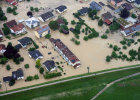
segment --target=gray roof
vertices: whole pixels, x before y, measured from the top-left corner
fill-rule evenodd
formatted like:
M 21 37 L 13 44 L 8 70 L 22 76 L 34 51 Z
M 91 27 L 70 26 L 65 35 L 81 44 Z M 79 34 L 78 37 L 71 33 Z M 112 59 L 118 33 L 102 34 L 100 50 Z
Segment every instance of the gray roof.
M 28 44 L 32 43 L 32 42 L 31 38 L 27 37 L 25 37 L 19 40 L 18 41 L 24 46 L 28 45 Z
M 88 9 L 90 8 L 84 7 L 81 9 L 77 11 L 81 14 L 80 15 L 88 14 L 86 13 L 88 13 Z
M 46 26 L 41 27 L 36 30 L 38 33 L 39 34 L 41 34 L 46 31 L 49 31 L 50 29 L 48 25 L 44 25 Z
M 52 60 L 48 60 L 43 63 L 45 66 L 49 71 L 54 68 L 56 67 L 55 64 L 56 63 Z
M 136 3 L 140 5 L 140 0 L 135 0 Z
M 124 0 L 113 0 L 117 3 L 119 3 L 123 1 Z
M 94 9 L 98 11 L 102 9 L 102 8 L 99 4 L 94 1 L 93 0 L 90 4 L 90 8 L 94 10 Z
M 33 51 L 29 51 L 29 55 L 30 54 L 32 58 L 37 59 L 41 56 L 43 56 L 39 50 L 35 50 Z
M 113 18 L 112 14 L 109 12 L 105 12 L 107 13 L 102 14 L 102 16 L 104 20 Z
M 17 80 L 18 78 L 23 77 L 24 77 L 23 70 L 21 68 L 16 71 L 13 71 L 12 74 L 13 79 Z
M 35 23 L 39 23 L 39 20 L 38 20 L 34 17 L 31 18 L 25 21 L 27 23 L 31 25 L 34 25 Z
M 39 16 L 44 20 L 45 21 L 50 18 L 53 18 L 54 16 L 52 12 L 47 12 Z

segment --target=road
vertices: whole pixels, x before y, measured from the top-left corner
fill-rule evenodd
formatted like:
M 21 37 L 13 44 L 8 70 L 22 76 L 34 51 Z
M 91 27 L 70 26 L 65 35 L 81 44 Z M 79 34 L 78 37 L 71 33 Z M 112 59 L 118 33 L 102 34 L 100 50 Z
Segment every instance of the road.
M 0 95 L 1 96 L 9 95 L 12 94 L 21 92 L 30 90 L 39 88 L 53 85 L 62 83 L 74 80 L 85 78 L 93 76 L 98 75 L 109 73 L 118 71 L 130 69 L 139 68 L 140 66 L 136 66 L 134 67 L 130 67 L 126 68 L 116 69 L 108 71 L 96 73 L 97 74 L 92 74 L 84 76 L 81 76 L 77 77 L 64 80 L 61 80 L 56 82 L 43 84 L 43 85 L 36 86 L 24 89 L 22 89 L 18 90 L 5 93 L 1 94 Z
M 140 72 L 130 75 L 127 76 L 116 80 L 106 85 L 106 87 L 102 89 L 99 93 L 94 96 L 91 100 L 94 100 L 100 95 L 107 89 L 114 84 L 120 81 L 130 78 L 135 76 L 140 75 Z

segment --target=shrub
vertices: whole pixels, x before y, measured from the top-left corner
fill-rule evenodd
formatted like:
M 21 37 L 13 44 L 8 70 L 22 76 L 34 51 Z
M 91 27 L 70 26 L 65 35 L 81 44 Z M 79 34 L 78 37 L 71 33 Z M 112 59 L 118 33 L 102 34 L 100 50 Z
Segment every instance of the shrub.
M 34 11 L 34 8 L 32 7 L 30 7 L 30 11 Z
M 59 62 L 56 62 L 57 65 L 59 65 Z
M 127 49 L 127 46 L 123 46 L 123 49 Z
M 111 44 L 108 46 L 111 48 L 113 48 L 113 45 Z
M 71 23 L 73 25 L 75 25 L 76 24 L 75 20 L 72 20 Z
M 19 61 L 23 62 L 25 60 L 23 59 L 25 58 L 21 57 L 20 56 Z
M 6 68 L 8 71 L 11 69 L 10 65 L 7 65 Z
M 106 56 L 106 62 L 110 62 L 111 61 L 111 57 L 110 56 Z
M 8 58 L 4 57 L 2 58 L 0 58 L 0 64 L 6 64 L 8 62 Z
M 36 49 L 40 48 L 39 47 L 34 41 L 31 37 L 31 39 L 33 44 Z
M 117 45 L 114 45 L 113 50 L 115 51 L 119 51 L 119 49 Z
M 136 40 L 139 42 L 140 42 L 140 39 Z
M 121 43 L 119 44 L 125 45 L 127 43 L 125 42 L 127 41 L 123 40 L 119 42 Z
M 39 77 L 37 73 L 35 76 L 34 74 L 34 79 L 37 80 L 39 79 Z
M 137 51 L 133 49 L 131 49 L 130 51 L 129 49 L 129 54 L 131 57 L 135 57 L 137 55 Z
M 58 22 L 56 21 L 50 21 L 49 23 L 49 27 L 53 30 L 57 30 L 59 27 Z
M 51 38 L 51 34 L 47 34 L 46 36 L 45 34 L 45 38 L 50 39 Z
M 84 36 L 83 40 L 88 41 L 88 36 Z
M 32 81 L 33 79 L 33 77 L 32 76 L 28 76 L 26 79 L 26 81 Z
M 13 86 L 15 84 L 15 80 L 11 80 L 10 82 L 9 80 L 9 86 Z
M 37 7 L 33 9 L 36 10 L 34 11 L 39 12 L 39 9 Z
M 63 68 L 59 66 L 58 67 L 63 73 Z
M 116 52 L 114 50 L 111 55 L 111 57 L 117 59 L 118 56 Z
M 13 11 L 14 10 L 10 7 L 7 8 L 7 13 L 12 13 Z
M 43 74 L 44 72 L 44 68 L 41 67 L 39 70 L 40 74 Z
M 60 76 L 61 76 L 63 75 L 59 72 L 55 73 L 46 73 L 44 76 L 45 79 L 48 79 Z
M 133 18 L 137 18 L 136 14 L 133 13 L 131 16 Z
M 13 15 L 17 15 L 18 13 L 15 11 L 13 11 Z
M 103 39 L 107 39 L 109 37 L 106 35 L 102 35 L 101 38 Z
M 27 70 L 29 68 L 29 64 L 25 64 L 24 66 Z
M 103 22 L 101 18 L 98 22 L 98 26 L 102 26 L 103 24 Z
M 80 41 L 77 41 L 76 39 L 75 43 L 76 45 L 80 45 Z
M 110 32 L 108 28 L 105 32 L 106 33 L 108 34 Z

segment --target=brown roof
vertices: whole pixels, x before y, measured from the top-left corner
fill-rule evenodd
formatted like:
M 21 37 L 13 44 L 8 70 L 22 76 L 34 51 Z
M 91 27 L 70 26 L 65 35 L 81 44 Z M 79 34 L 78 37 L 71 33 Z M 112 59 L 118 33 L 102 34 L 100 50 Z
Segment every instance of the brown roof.
M 5 46 L 4 44 L 0 44 L 0 51 L 7 48 Z
M 63 19 L 61 18 L 59 18 L 55 21 L 57 21 L 59 25 L 64 24 L 65 24 Z
M 6 25 L 10 28 L 18 24 L 17 23 L 15 20 L 12 20 L 6 23 Z
M 25 26 L 21 23 L 20 24 L 13 26 L 11 29 L 15 32 L 22 30 Z
M 80 61 L 68 48 L 67 46 L 63 44 L 63 42 L 59 39 L 55 39 L 51 38 L 50 41 L 61 50 L 66 57 L 74 64 L 75 62 Z
M 102 15 L 103 20 L 109 19 L 113 18 L 112 14 L 109 12 L 107 12 L 103 14 Z

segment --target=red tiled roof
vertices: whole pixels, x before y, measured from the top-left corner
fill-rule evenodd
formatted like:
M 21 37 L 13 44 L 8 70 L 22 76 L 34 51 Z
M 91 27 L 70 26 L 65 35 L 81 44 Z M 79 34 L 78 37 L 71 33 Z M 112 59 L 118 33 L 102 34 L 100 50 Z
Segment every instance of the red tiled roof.
M 16 0 L 14 3 L 11 4 L 14 6 L 18 5 L 17 4 Z
M 7 48 L 5 46 L 4 44 L 0 44 L 0 51 Z
M 111 23 L 111 21 L 107 19 L 105 21 L 106 24 L 110 25 Z
M 6 25 L 10 28 L 18 24 L 17 23 L 15 20 L 12 20 L 6 23 Z
M 71 62 L 71 63 L 75 64 L 73 63 L 80 61 L 68 48 L 68 47 L 63 44 L 63 42 L 59 39 L 55 39 L 51 38 L 50 40 L 53 44 L 54 42 L 54 45 L 58 47 L 63 53 Z
M 15 25 L 14 27 L 10 28 L 15 32 L 22 30 L 25 26 L 21 23 L 17 25 Z
M 13 5 L 14 6 L 18 5 L 16 4 L 18 3 L 14 0 L 6 0 L 7 3 L 8 1 L 8 3 Z

